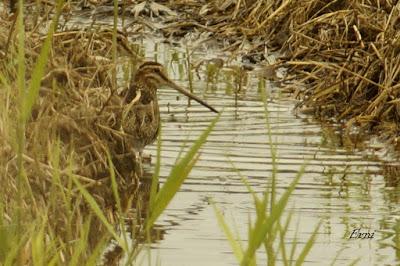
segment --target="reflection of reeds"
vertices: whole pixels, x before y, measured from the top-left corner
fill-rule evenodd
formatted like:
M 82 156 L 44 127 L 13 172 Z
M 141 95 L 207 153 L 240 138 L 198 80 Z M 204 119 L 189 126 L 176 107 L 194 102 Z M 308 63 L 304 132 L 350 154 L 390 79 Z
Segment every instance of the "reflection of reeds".
M 189 87 L 189 90 L 192 94 L 193 92 L 193 78 L 192 67 L 191 58 L 191 54 L 188 47 L 186 47 L 186 63 L 187 75 Z M 192 99 L 188 98 L 188 105 L 190 108 L 191 104 L 191 100 Z
M 273 169 L 267 186 L 264 193 L 260 196 L 256 193 L 248 183 L 246 178 L 242 177 L 243 182 L 254 201 L 254 207 L 256 211 L 256 217 L 254 222 L 249 218 L 247 247 L 243 247 L 243 244 L 239 236 L 235 236 L 221 212 L 214 203 L 214 208 L 218 222 L 225 234 L 231 246 L 233 252 L 240 265 L 257 265 L 256 256 L 256 252 L 259 248 L 263 247 L 267 256 L 268 265 L 273 265 L 278 261 L 283 261 L 284 265 L 289 265 L 295 262 L 297 266 L 302 264 L 315 242 L 320 225 L 317 225 L 310 237 L 300 252 L 296 259 L 294 255 L 298 244 L 296 240 L 298 231 L 296 233 L 292 245 L 287 245 L 288 230 L 292 217 L 292 213 L 289 213 L 288 217 L 284 219 L 285 210 L 289 199 L 304 172 L 305 167 L 301 168 L 292 182 L 280 198 L 277 198 L 277 175 L 278 171 L 277 166 L 277 152 L 276 147 L 273 142 L 269 119 L 268 105 L 265 90 L 261 91 L 265 109 L 266 127 L 268 131 L 267 139 L 270 144 Z
M 399 187 L 400 181 L 400 166 L 399 164 L 391 163 L 385 163 L 382 167 L 382 173 L 385 179 L 386 186 L 391 187 Z

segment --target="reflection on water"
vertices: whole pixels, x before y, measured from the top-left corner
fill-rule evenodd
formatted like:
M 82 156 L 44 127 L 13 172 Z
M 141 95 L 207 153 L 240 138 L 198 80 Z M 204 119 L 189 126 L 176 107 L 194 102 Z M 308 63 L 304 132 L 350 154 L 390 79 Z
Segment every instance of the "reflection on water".
M 400 254 L 394 246 L 400 247 L 400 240 L 395 237 L 396 230 L 400 230 L 399 219 L 400 192 L 398 186 L 400 168 L 392 163 L 382 163 L 378 158 L 382 155 L 381 146 L 365 142 L 359 135 L 344 136 L 341 126 L 324 125 L 301 113 L 293 111 L 296 102 L 282 94 L 272 83 L 258 77 L 267 75 L 261 70 L 248 71 L 237 67 L 234 61 L 221 63 L 213 58 L 226 58 L 225 54 L 219 54 L 213 50 L 195 50 L 190 60 L 194 66 L 188 75 L 186 50 L 147 40 L 140 36 L 137 43 L 141 44 L 147 57 L 164 64 L 175 81 L 186 87 L 191 83 L 196 94 L 201 95 L 212 105 L 224 113 L 202 151 L 200 159 L 169 207 L 157 223 L 151 248 L 152 264 L 173 265 L 238 265 L 224 235 L 219 227 L 209 199 L 213 199 L 243 241 L 247 241 L 247 227 L 249 219 L 255 215 L 253 201 L 242 181 L 242 177 L 246 178 L 255 191 L 262 193 L 268 185 L 273 170 L 268 133 L 272 136 L 273 143 L 277 148 L 277 186 L 279 195 L 285 191 L 302 165 L 307 165 L 306 170 L 291 198 L 286 213 L 293 212 L 292 222 L 287 233 L 287 246 L 298 241 L 298 247 L 295 252 L 295 259 L 318 223 L 322 221 L 317 240 L 307 259 L 307 265 L 330 265 L 336 258 L 336 265 L 348 264 L 357 261 L 359 265 L 378 265 L 399 263 Z M 164 87 L 158 91 L 162 115 L 162 156 L 161 181 L 165 180 L 180 153 L 188 149 L 214 117 L 213 113 L 193 101 L 189 108 L 187 99 Z M 356 229 L 375 233 L 373 240 L 349 239 L 350 234 Z M 271 132 L 267 131 L 263 104 L 260 100 L 260 91 L 265 89 L 268 97 L 268 116 Z M 109 264 L 119 259 L 118 247 L 110 247 Z M 131 235 L 134 243 L 140 243 L 140 236 L 133 225 Z M 257 256 L 261 265 L 267 260 L 262 249 Z M 156 149 L 155 145 L 145 148 L 155 159 Z M 153 165 L 147 164 L 145 170 L 151 173 Z M 146 206 L 146 193 L 142 202 Z
M 398 205 L 399 191 L 387 187 L 387 183 L 382 174 L 382 164 L 378 159 L 380 148 L 368 145 L 359 137 L 344 137 L 340 127 L 320 124 L 309 117 L 293 110 L 296 102 L 280 94 L 279 89 L 258 78 L 257 71 L 247 72 L 241 80 L 239 91 L 233 68 L 226 67 L 216 70 L 206 64 L 197 70 L 200 79 L 194 78 L 193 83 L 194 91 L 204 96 L 207 101 L 219 110 L 224 110 L 221 119 L 202 151 L 201 157 L 180 191 L 158 223 L 166 230 L 165 238 L 153 244 L 153 256 L 160 259 L 163 265 L 203 265 L 208 262 L 213 265 L 237 264 L 224 235 L 218 225 L 209 198 L 213 199 L 223 211 L 227 219 L 237 230 L 242 240 L 246 241 L 248 219 L 255 216 L 252 200 L 241 180 L 242 176 L 246 177 L 255 191 L 262 192 L 269 183 L 272 169 L 270 147 L 263 104 L 260 100 L 259 90 L 265 88 L 269 97 L 268 106 L 268 119 L 270 123 L 272 139 L 278 150 L 278 192 L 283 193 L 302 165 L 307 164 L 306 171 L 292 197 L 287 212 L 293 211 L 293 220 L 288 233 L 288 246 L 294 241 L 299 241 L 298 254 L 320 220 L 322 224 L 317 241 L 308 257 L 307 263 L 317 265 L 330 264 L 337 256 L 337 264 L 348 264 L 358 259 L 359 265 L 393 263 L 398 257 L 393 247 L 394 228 L 399 209 Z M 186 150 L 213 118 L 213 114 L 194 102 L 189 108 L 186 99 L 167 89 L 161 89 L 159 95 L 163 121 L 162 142 L 163 146 L 161 175 L 165 178 L 182 150 Z M 155 56 L 152 44 L 146 43 L 146 55 L 157 57 L 159 62 L 170 65 L 169 74 L 183 85 L 188 85 L 184 51 L 158 44 Z M 359 228 L 374 233 L 373 240 L 348 239 L 352 231 Z M 192 61 L 214 58 L 212 54 L 199 51 L 193 55 Z M 262 249 L 258 257 L 261 265 L 266 260 Z M 155 157 L 156 150 L 153 146 L 146 149 Z M 298 230 L 297 240 L 293 237 Z M 213 79 L 213 85 L 207 84 Z
M 110 220 L 118 221 L 119 218 L 122 218 L 123 224 L 123 230 L 129 235 L 130 243 L 134 248 L 130 248 L 135 252 L 139 252 L 139 246 L 145 243 L 153 243 L 164 239 L 164 236 L 166 231 L 162 226 L 156 225 L 150 229 L 149 234 L 145 233 L 144 226 L 146 217 L 147 217 L 150 201 L 150 194 L 152 183 L 152 174 L 146 171 L 145 171 L 140 179 L 140 183 L 133 193 L 129 188 L 119 186 L 118 192 L 121 202 L 124 217 L 114 217 L 119 215 L 115 210 L 110 212 L 109 215 L 115 216 Z M 102 259 L 102 265 L 119 265 L 127 262 L 128 258 L 124 253 L 123 248 L 113 241 L 104 252 Z M 113 196 L 111 194 L 109 198 L 112 202 L 112 206 L 117 206 Z M 118 231 L 123 231 L 120 227 Z M 115 222 L 114 224 L 119 224 Z

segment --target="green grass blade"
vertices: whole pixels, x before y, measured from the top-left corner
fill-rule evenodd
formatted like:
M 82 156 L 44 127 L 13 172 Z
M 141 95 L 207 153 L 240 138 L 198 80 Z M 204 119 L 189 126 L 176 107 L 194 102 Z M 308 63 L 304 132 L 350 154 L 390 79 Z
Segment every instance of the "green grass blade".
M 0 202 L 0 262 L 4 261 L 8 252 L 10 244 L 11 239 L 9 237 L 9 231 L 6 229 L 10 228 L 5 223 L 3 219 L 4 217 L 4 206 L 2 202 Z
M 289 214 L 283 227 L 282 226 L 280 222 L 278 225 L 280 241 L 279 247 L 281 251 L 282 256 L 282 260 L 285 266 L 289 265 L 290 263 L 288 257 L 286 248 L 285 243 L 286 233 L 288 232 L 291 221 L 293 214 L 292 210 Z
M 162 131 L 161 133 L 162 128 L 160 125 L 159 130 L 157 144 L 156 164 L 154 168 L 154 172 L 152 178 L 151 188 L 150 191 L 150 202 L 149 206 L 154 206 L 154 203 L 156 198 L 158 185 L 159 185 L 159 177 L 161 166 L 161 157 L 162 137 L 161 139 Z
M 257 195 L 250 185 L 244 177 L 242 177 L 241 180 L 245 185 L 251 195 L 252 195 L 254 204 L 256 210 L 257 218 L 259 221 L 263 221 L 265 219 L 266 215 L 266 210 L 267 202 L 268 197 L 265 197 L 264 200 L 261 200 Z
M 118 243 L 124 250 L 126 253 L 128 249 L 128 248 L 125 244 L 125 243 L 118 235 L 116 231 L 113 226 L 109 223 L 106 217 L 100 208 L 95 200 L 91 195 L 74 176 L 71 176 L 73 181 L 87 202 L 94 213 L 100 220 L 106 228 L 108 231 L 115 239 Z
M 198 152 L 202 145 L 206 142 L 207 138 L 215 126 L 221 115 L 220 113 L 211 123 L 205 131 L 201 135 L 186 154 L 172 169 L 168 178 L 165 183 L 157 194 L 154 204 L 150 208 L 150 216 L 147 222 L 146 228 L 149 229 L 165 209 L 168 205 L 181 186 L 191 170 L 198 158 Z
M 116 202 L 118 214 L 118 218 L 120 229 L 121 230 L 124 242 L 124 246 L 128 247 L 128 241 L 125 226 L 123 219 L 123 214 L 120 196 L 118 190 L 118 184 L 117 184 L 115 172 L 113 163 L 111 157 L 109 153 L 107 153 L 108 161 L 108 165 L 110 173 L 111 183 L 113 194 Z
M 234 254 L 239 263 L 243 258 L 243 251 L 240 244 L 235 238 L 233 234 L 225 220 L 221 212 L 213 201 L 211 201 L 211 203 L 215 212 L 217 219 L 218 223 L 223 230 L 226 236 Z
M 163 212 L 166 208 L 179 189 L 199 158 L 199 154 L 194 154 L 192 160 L 179 167 L 179 172 L 169 175 L 168 179 L 158 194 L 154 204 L 154 208 L 150 210 L 150 216 L 148 221 L 146 225 L 147 230 L 152 226 L 157 219 Z M 167 181 L 172 180 L 169 182 Z
M 290 196 L 298 182 L 301 176 L 304 171 L 304 165 L 297 174 L 296 178 L 292 182 L 288 188 L 285 192 L 281 197 L 278 202 L 275 203 L 272 209 L 269 217 L 262 223 L 257 223 L 250 236 L 248 249 L 246 250 L 245 255 L 240 265 L 248 265 L 253 258 L 256 251 L 264 241 L 267 234 L 272 232 L 272 228 L 274 224 L 281 216 L 284 210 Z
M 39 231 L 35 234 L 33 238 L 31 247 L 32 251 L 32 255 L 33 265 L 36 266 L 41 266 L 45 265 L 45 258 L 46 256 L 44 246 L 44 230 L 43 226 L 42 226 Z
M 118 191 L 118 187 L 115 174 L 114 167 L 111 157 L 109 153 L 107 153 L 108 163 L 109 170 L 110 174 L 111 184 L 113 194 L 115 199 L 118 212 L 121 216 L 122 213 L 122 209 L 120 196 Z
M 289 261 L 292 262 L 294 261 L 294 258 L 298 245 L 299 226 L 300 226 L 299 220 L 298 219 L 297 223 L 293 238 L 292 244 L 291 247 Z M 292 263 L 291 264 L 292 266 Z
M 99 241 L 98 242 L 96 246 L 91 252 L 90 256 L 85 263 L 85 265 L 90 266 L 94 266 L 99 265 L 99 259 L 104 251 L 104 250 L 106 246 L 108 242 L 109 244 L 109 238 L 106 236 Z
M 24 194 L 23 183 L 24 178 L 23 173 L 23 156 L 25 145 L 25 125 L 22 114 L 25 91 L 26 90 L 25 85 L 26 66 L 25 55 L 25 38 L 24 15 L 24 0 L 18 0 L 18 15 L 16 24 L 17 28 L 18 38 L 17 43 L 18 51 L 17 55 L 18 65 L 17 80 L 19 97 L 18 101 L 19 105 L 19 113 L 17 126 L 16 131 L 17 155 L 17 167 L 18 171 L 17 178 L 17 191 L 18 207 L 15 209 L 16 219 L 18 230 L 22 231 L 21 224 L 21 218 L 22 214 L 21 211 L 23 207 L 23 198 Z
M 339 258 L 341 254 L 345 249 L 346 248 L 343 248 L 338 251 L 337 252 L 334 258 L 330 264 L 330 266 L 334 266 Z
M 32 234 L 32 231 L 26 232 L 21 236 L 21 235 L 17 233 L 9 237 L 12 239 L 12 242 L 9 249 L 3 264 L 1 265 L 4 266 L 14 266 L 16 261 L 17 261 L 21 258 L 17 257 L 19 256 L 21 251 L 26 244 L 29 238 Z
M 361 257 L 359 257 L 357 258 L 350 263 L 349 266 L 354 266 L 358 264 L 361 259 Z
M 81 256 L 88 247 L 88 239 L 92 218 L 90 215 L 89 217 L 85 222 L 81 230 L 79 239 L 76 241 L 78 241 L 74 247 L 74 251 L 70 261 L 68 265 L 71 266 L 75 266 L 80 265 L 80 262 Z
M 63 0 L 59 0 L 57 6 L 57 10 L 56 14 L 53 19 L 48 32 L 45 40 L 42 47 L 36 64 L 34 68 L 33 68 L 29 90 L 27 91 L 23 100 L 22 118 L 24 122 L 29 118 L 33 106 L 38 96 L 42 77 L 44 76 L 45 70 L 48 62 L 48 58 L 51 50 L 51 46 L 54 33 L 58 23 L 58 19 L 60 14 L 62 5 L 64 1 Z
M 320 227 L 321 223 L 319 223 L 315 229 L 304 247 L 301 252 L 296 262 L 296 266 L 298 266 L 303 265 L 304 262 L 306 257 L 311 249 L 315 242 L 316 237 Z

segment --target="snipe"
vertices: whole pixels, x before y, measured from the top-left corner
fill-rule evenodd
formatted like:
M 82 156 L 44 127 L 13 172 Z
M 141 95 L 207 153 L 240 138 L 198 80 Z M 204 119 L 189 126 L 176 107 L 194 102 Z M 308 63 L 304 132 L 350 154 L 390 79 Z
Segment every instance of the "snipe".
M 219 112 L 197 96 L 182 88 L 169 79 L 164 68 L 161 64 L 154 62 L 144 62 L 139 67 L 131 84 L 123 97 L 123 102 L 126 107 L 122 115 L 121 126 L 127 137 L 128 146 L 135 152 L 136 161 L 139 165 L 141 172 L 141 154 L 145 146 L 154 142 L 157 137 L 160 126 L 160 114 L 157 96 L 157 90 L 164 86 L 172 88 L 203 105 L 212 111 L 217 113 Z

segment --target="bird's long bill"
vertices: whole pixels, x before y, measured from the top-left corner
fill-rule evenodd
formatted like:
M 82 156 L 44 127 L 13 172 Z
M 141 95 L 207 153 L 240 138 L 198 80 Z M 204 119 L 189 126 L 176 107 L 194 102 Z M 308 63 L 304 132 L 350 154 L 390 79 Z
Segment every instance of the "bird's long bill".
M 218 111 L 207 103 L 201 99 L 197 96 L 186 90 L 182 88 L 173 82 L 171 80 L 168 84 L 168 86 L 176 90 L 190 98 L 196 101 L 206 107 L 212 111 L 216 113 L 218 113 Z

